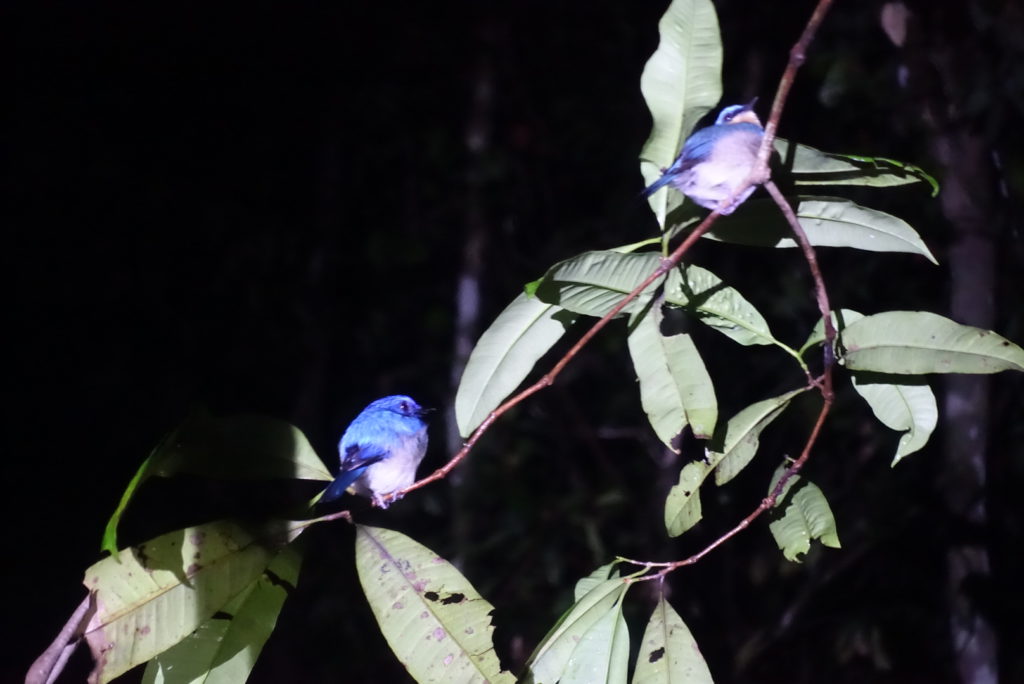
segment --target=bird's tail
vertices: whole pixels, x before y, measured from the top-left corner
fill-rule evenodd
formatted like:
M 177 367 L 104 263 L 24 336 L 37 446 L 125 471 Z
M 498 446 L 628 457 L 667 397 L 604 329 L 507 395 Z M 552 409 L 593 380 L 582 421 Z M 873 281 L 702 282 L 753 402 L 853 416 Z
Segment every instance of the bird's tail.
M 645 199 L 650 196 L 655 192 L 669 183 L 674 177 L 673 175 L 666 173 L 648 186 L 642 191 L 642 195 Z
M 319 504 L 326 503 L 341 498 L 350 485 L 361 476 L 368 466 L 367 465 L 338 473 L 338 477 L 330 484 L 318 501 Z

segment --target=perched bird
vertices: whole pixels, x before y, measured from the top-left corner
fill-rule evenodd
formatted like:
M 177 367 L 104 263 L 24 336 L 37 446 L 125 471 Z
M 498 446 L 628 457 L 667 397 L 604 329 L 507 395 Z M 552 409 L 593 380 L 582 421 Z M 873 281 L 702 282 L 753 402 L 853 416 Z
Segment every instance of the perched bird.
M 324 503 L 340 498 L 350 486 L 356 494 L 371 497 L 375 505 L 386 509 L 388 502 L 383 501 L 384 496 L 408 487 L 415 481 L 416 471 L 425 454 L 428 442 L 427 425 L 422 417 L 431 410 L 425 409 L 408 396 L 394 395 L 376 400 L 367 406 L 348 426 L 339 443 L 341 466 L 337 477 L 325 491 L 319 502 Z
M 701 206 L 711 209 L 717 209 L 721 201 L 727 199 L 745 180 L 753 167 L 764 132 L 759 119 L 752 109 L 757 99 L 748 104 L 727 106 L 721 111 L 714 125 L 697 130 L 685 142 L 682 150 L 671 166 L 663 171 L 663 175 L 645 189 L 643 194 L 646 198 L 665 185 L 670 185 Z M 755 186 L 751 186 L 726 207 L 720 209 L 721 215 L 731 214 L 753 191 Z

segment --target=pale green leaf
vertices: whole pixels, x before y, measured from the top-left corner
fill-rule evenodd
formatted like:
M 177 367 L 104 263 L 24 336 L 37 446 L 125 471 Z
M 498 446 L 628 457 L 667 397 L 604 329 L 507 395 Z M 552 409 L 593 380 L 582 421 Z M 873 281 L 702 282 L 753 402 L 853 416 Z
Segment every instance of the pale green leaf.
M 720 486 L 734 478 L 752 459 L 758 450 L 760 434 L 789 404 L 794 397 L 806 391 L 806 387 L 761 401 L 746 407 L 729 420 L 720 439 L 716 439 L 709 452 L 708 459 L 717 465 L 715 472 L 716 484 Z
M 809 551 L 811 540 L 818 539 L 823 545 L 833 548 L 840 548 L 834 517 L 822 491 L 812 483 L 795 476 L 789 480 L 788 499 L 785 511 L 782 517 L 770 523 L 769 528 L 778 546 L 788 560 L 796 561 Z M 783 502 L 781 496 L 776 506 Z M 774 483 L 769 491 L 774 488 Z
M 935 259 L 917 232 L 905 221 L 884 212 L 857 205 L 848 199 L 825 197 L 800 197 L 796 211 L 799 222 L 812 246 L 847 247 L 876 252 L 894 252 L 918 254 L 937 264 Z M 732 243 L 766 247 L 789 248 L 797 246 L 790 228 L 772 200 L 747 201 L 729 221 L 718 221 L 705 237 Z
M 413 678 L 420 682 L 515 682 L 513 674 L 502 670 L 494 649 L 490 614 L 493 608 L 455 567 L 426 547 L 395 531 L 359 525 L 356 531 L 356 563 L 360 582 L 379 626 L 394 654 Z
M 87 625 L 85 636 L 97 665 L 96 682 L 106 682 L 167 649 L 185 638 L 259 578 L 282 546 L 296 537 L 314 521 L 279 521 L 243 526 L 232 521 L 218 521 L 169 533 L 99 561 L 85 572 L 84 584 L 96 597 L 97 610 Z
M 613 561 L 597 568 L 589 575 L 578 580 L 574 588 L 574 601 L 578 601 L 593 589 L 607 580 L 619 577 L 619 572 L 615 569 L 618 563 L 617 561 Z
M 661 265 L 661 255 L 652 252 L 626 253 L 609 250 L 587 252 L 559 263 L 552 267 L 541 280 L 536 291 L 537 298 L 549 304 L 556 305 L 575 313 L 601 318 L 607 314 Z M 620 315 L 642 310 L 659 284 L 659 279 L 648 285 L 640 296 L 628 305 Z
M 526 671 L 520 680 L 537 684 L 577 682 L 626 682 L 628 654 L 628 635 L 622 615 L 622 599 L 630 585 L 623 578 L 613 578 L 599 583 L 588 583 L 589 589 L 561 618 L 537 647 L 527 663 Z
M 854 310 L 844 308 L 837 311 L 833 310 L 831 316 L 833 326 L 836 331 L 841 331 L 852 322 L 864 317 L 862 314 Z M 812 330 L 808 338 L 800 349 L 799 352 L 802 357 L 808 350 L 823 343 L 825 339 L 823 318 L 819 318 Z
M 577 318 L 560 307 L 545 303 L 522 293 L 500 314 L 480 338 L 472 352 L 463 373 L 455 399 L 455 414 L 461 436 L 468 437 L 523 381 L 537 362 L 563 335 Z
M 802 144 L 794 144 L 782 138 L 775 138 L 774 145 L 785 171 L 790 174 L 795 185 L 851 185 L 873 187 L 888 187 L 920 182 L 929 183 L 934 195 L 938 193 L 938 185 L 934 178 L 918 167 L 891 159 L 840 154 L 824 152 Z
M 935 397 L 930 387 L 920 379 L 909 379 L 905 376 L 894 376 L 881 374 L 852 373 L 853 387 L 867 403 L 876 417 L 887 427 L 904 433 L 900 438 L 892 465 L 898 463 L 902 458 L 923 448 L 937 425 L 938 413 Z
M 642 405 L 657 435 L 669 448 L 678 453 L 678 436 L 688 422 L 697 437 L 707 438 L 713 433 L 717 415 L 717 404 L 711 379 L 690 336 L 686 334 L 664 335 L 661 331 L 662 312 L 660 307 L 654 307 L 631 325 L 632 329 L 628 338 L 628 345 L 640 386 Z
M 703 459 L 687 463 L 681 470 L 678 483 L 670 489 L 665 505 L 665 524 L 669 536 L 678 536 L 695 525 L 701 518 L 702 514 L 699 496 L 699 489 L 709 474 L 714 470 L 717 484 L 723 484 L 736 475 L 753 457 L 758 447 L 760 434 L 765 427 L 780 414 L 793 398 L 807 389 L 802 388 L 754 404 L 742 410 L 728 422 L 724 429 L 720 427 Z
M 669 536 L 676 537 L 693 527 L 702 518 L 702 510 L 699 495 L 699 488 L 715 464 L 711 462 L 695 461 L 686 464 L 681 470 L 678 482 L 670 490 L 666 499 L 664 513 L 666 530 Z
M 661 596 L 648 622 L 640 647 L 632 684 L 713 684 L 711 674 L 689 629 L 665 598 Z
M 187 420 L 173 432 L 165 437 L 138 469 L 122 495 L 118 506 L 107 523 L 100 549 L 114 554 L 118 553 L 117 527 L 124 512 L 139 486 L 152 476 L 168 477 L 183 474 L 222 479 L 304 479 L 328 481 L 334 478 L 312 448 L 304 434 L 297 428 L 281 420 L 256 416 L 215 417 L 207 415 L 196 415 Z
M 682 307 L 695 316 L 703 323 L 743 345 L 763 345 L 776 343 L 763 316 L 736 290 L 724 284 L 722 280 L 709 271 L 698 266 L 683 264 L 669 272 L 665 285 L 665 300 L 668 304 Z
M 148 662 L 143 678 L 144 684 L 232 684 L 247 680 L 266 641 L 272 633 L 285 600 L 296 584 L 302 557 L 293 544 L 281 550 L 259 578 L 253 582 L 182 641 Z
M 660 43 L 657 49 L 645 66 L 641 79 L 641 91 L 653 118 L 652 132 L 641 151 L 641 170 L 646 185 L 661 176 L 661 170 L 671 165 L 681 149 L 685 140 L 700 119 L 716 105 L 721 97 L 721 76 L 722 48 L 717 17 L 712 0 L 674 0 L 659 22 Z M 660 192 L 648 198 L 660 224 L 664 226 L 667 212 L 684 201 L 680 193 Z
M 181 473 L 213 478 L 234 479 L 303 479 L 329 481 L 334 478 L 312 448 L 304 434 L 297 428 L 284 421 L 260 416 L 234 416 L 222 417 L 198 416 L 185 422 L 162 446 L 152 457 L 151 473 L 167 478 Z
M 898 374 L 955 373 L 992 373 L 1008 370 L 1024 371 L 1024 349 L 991 331 L 960 324 L 934 313 L 914 311 L 890 311 L 866 317 L 849 324 L 841 335 L 842 354 L 841 361 L 848 369 Z

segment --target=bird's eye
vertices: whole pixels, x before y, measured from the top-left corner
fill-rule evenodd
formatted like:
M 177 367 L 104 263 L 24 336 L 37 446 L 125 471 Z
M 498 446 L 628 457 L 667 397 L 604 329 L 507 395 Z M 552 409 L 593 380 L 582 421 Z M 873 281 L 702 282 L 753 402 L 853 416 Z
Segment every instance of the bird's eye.
M 408 402 L 404 401 L 402 401 L 400 405 L 400 409 L 402 413 L 409 413 L 410 411 Z

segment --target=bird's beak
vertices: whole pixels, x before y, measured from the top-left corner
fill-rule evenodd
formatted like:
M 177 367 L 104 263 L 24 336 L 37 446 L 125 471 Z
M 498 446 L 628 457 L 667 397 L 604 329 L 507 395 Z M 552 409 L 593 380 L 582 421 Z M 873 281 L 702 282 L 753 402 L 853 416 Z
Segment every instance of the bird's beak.
M 756 95 L 748 104 L 744 105 L 744 108 L 748 110 L 753 110 L 753 108 L 756 104 L 759 98 Z
M 437 409 L 430 407 L 420 407 L 417 413 L 418 416 L 423 417 L 427 415 L 436 411 Z

